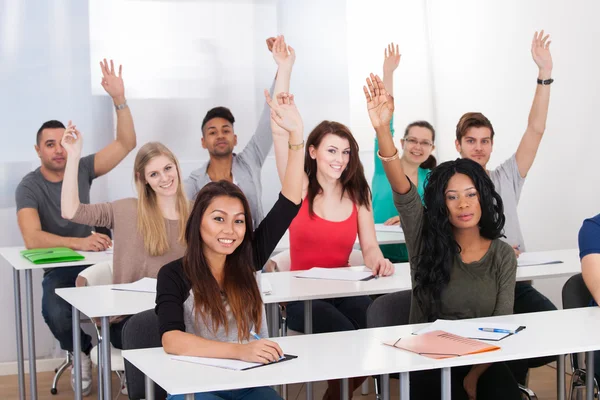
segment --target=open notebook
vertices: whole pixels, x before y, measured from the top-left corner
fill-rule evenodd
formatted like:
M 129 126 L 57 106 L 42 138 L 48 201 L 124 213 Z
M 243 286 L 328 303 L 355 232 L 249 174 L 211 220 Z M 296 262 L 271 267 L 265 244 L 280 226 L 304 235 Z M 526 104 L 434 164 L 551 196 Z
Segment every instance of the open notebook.
M 545 252 L 522 252 L 517 259 L 519 268 L 520 267 L 538 265 L 558 264 L 564 261 L 559 260 L 554 257 L 550 256 Z
M 393 225 L 375 224 L 375 230 L 378 232 L 388 232 L 399 233 L 403 233 L 403 231 L 400 225 Z
M 500 347 L 476 340 L 471 339 L 452 334 L 444 331 L 437 330 L 421 334 L 399 339 L 395 341 L 384 342 L 384 344 L 394 347 L 412 352 L 430 358 L 439 359 L 463 356 L 498 350 Z
M 209 358 L 203 357 L 181 356 L 172 356 L 171 359 L 175 360 L 221 368 L 239 371 L 243 371 L 277 363 L 290 360 L 297 358 L 298 357 L 294 355 L 285 354 L 279 361 L 267 364 L 248 362 L 232 359 Z
M 448 320 L 438 319 L 427 327 L 414 332 L 415 335 L 419 335 L 433 331 L 441 330 L 449 333 L 471 339 L 493 341 L 498 341 L 517 333 L 527 327 L 516 324 L 510 324 L 478 322 L 473 322 L 466 320 Z

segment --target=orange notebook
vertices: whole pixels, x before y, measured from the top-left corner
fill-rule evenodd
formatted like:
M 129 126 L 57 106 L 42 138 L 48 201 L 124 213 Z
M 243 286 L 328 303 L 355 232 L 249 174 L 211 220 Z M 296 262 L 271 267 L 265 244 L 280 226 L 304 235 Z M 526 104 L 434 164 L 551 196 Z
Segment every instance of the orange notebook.
M 466 338 L 443 331 L 438 330 L 419 335 L 415 335 L 405 338 L 401 338 L 394 342 L 384 342 L 384 344 L 419 354 L 430 358 L 439 359 L 463 356 L 468 355 L 498 350 L 500 347 L 476 340 Z

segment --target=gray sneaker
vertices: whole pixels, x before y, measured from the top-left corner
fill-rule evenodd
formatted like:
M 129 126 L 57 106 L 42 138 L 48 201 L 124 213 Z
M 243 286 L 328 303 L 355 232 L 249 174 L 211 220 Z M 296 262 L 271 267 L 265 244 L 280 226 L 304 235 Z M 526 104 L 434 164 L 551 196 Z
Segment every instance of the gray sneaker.
M 92 363 L 89 355 L 84 354 L 86 353 L 81 352 L 82 378 L 82 392 L 83 396 L 89 396 L 92 390 Z M 75 369 L 71 368 L 71 385 L 74 391 L 75 389 L 75 377 L 74 370 Z

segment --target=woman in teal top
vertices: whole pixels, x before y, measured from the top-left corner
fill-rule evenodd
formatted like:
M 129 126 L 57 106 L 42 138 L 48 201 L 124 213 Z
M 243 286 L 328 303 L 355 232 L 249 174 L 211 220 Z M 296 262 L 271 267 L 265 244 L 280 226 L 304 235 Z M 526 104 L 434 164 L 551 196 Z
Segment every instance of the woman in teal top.
M 425 121 L 417 121 L 408 125 L 401 140 L 402 154 L 401 159 L 405 173 L 417 188 L 418 193 L 422 199 L 427 177 L 431 169 L 436 166 L 436 159 L 431 154 L 434 148 L 435 131 L 432 125 Z M 400 220 L 392 199 L 392 190 L 384 172 L 382 162 L 376 155 L 379 149 L 377 138 L 375 138 L 374 153 L 374 174 L 372 182 L 372 201 L 375 224 L 398 225 Z M 385 51 L 383 74 L 383 81 L 386 89 L 393 97 L 393 71 L 399 66 L 400 54 L 397 47 L 391 43 Z M 408 261 L 408 253 L 405 244 L 380 245 L 384 257 L 395 263 Z M 390 123 L 392 137 L 394 134 L 393 117 Z

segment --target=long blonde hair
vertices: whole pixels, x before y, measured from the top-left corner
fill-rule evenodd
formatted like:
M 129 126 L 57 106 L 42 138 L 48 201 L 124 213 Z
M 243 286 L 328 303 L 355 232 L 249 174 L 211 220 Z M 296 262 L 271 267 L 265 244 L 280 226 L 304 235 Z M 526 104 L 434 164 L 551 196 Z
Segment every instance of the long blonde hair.
M 145 179 L 145 167 L 153 158 L 163 155 L 170 159 L 175 165 L 178 175 L 178 186 L 176 194 L 177 198 L 176 206 L 179 214 L 179 232 L 178 239 L 180 243 L 185 244 L 185 232 L 187 220 L 190 212 L 190 204 L 184 192 L 181 171 L 177 158 L 166 146 L 159 142 L 148 142 L 140 148 L 136 156 L 134 166 L 134 178 L 138 194 L 137 213 L 138 220 L 137 224 L 138 232 L 142 235 L 145 249 L 151 256 L 159 256 L 164 254 L 169 250 L 169 246 L 165 221 L 157 202 L 157 195 Z

